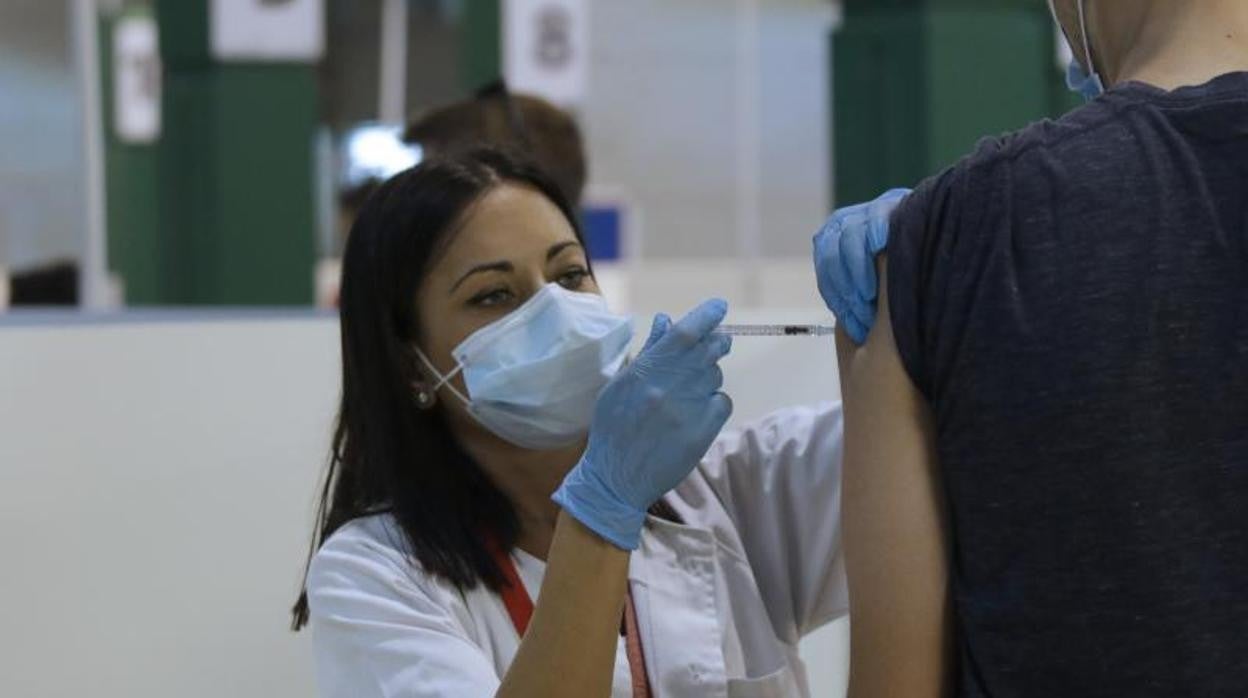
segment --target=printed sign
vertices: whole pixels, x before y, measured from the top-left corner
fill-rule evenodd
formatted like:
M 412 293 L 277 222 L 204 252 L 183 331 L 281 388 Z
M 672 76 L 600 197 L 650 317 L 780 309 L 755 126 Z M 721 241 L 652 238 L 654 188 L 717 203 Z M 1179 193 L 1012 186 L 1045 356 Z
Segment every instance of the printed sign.
M 210 15 L 210 43 L 213 56 L 219 60 L 228 61 L 314 62 L 323 56 L 325 48 L 325 0 L 211 0 Z
M 584 100 L 586 90 L 588 67 L 588 0 L 506 0 L 503 5 L 504 75 L 512 92 L 535 94 L 561 106 L 575 106 Z
M 151 144 L 159 138 L 161 129 L 161 68 L 158 44 L 158 29 L 154 18 L 147 15 L 128 15 L 118 20 L 113 30 L 114 112 L 114 128 L 119 141 L 130 144 Z

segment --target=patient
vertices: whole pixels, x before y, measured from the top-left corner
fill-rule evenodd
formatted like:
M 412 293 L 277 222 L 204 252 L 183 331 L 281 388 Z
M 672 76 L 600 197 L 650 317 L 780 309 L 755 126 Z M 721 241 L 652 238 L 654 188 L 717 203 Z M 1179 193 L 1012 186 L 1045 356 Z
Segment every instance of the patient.
M 894 212 L 887 259 L 881 261 L 879 318 L 863 348 L 838 340 L 846 409 L 844 516 L 852 617 L 851 697 L 920 698 L 939 695 L 1055 698 L 1169 696 L 1215 698 L 1248 695 L 1248 173 L 1248 71 L 1248 2 L 1088 2 L 1086 22 L 1079 20 L 1072 0 L 1059 4 L 1059 17 L 1077 47 L 1081 24 L 1093 34 L 1085 60 L 1113 89 L 1067 117 L 984 143 L 960 164 L 924 184 Z

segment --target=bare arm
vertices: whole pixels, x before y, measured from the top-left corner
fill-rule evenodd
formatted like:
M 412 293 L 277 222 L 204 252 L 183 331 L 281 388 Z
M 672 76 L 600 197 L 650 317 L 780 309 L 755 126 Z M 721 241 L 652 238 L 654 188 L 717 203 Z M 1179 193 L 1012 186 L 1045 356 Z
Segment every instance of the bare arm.
M 861 348 L 839 331 L 837 341 L 845 414 L 845 452 L 843 478 L 843 523 L 849 583 L 851 628 L 850 698 L 938 697 L 947 694 L 949 641 L 947 554 L 943 523 L 943 497 L 939 488 L 931 415 L 927 406 L 902 365 L 893 336 L 887 295 L 886 262 L 880 261 L 879 319 Z
M 629 553 L 607 542 L 561 511 L 551 546 L 541 592 L 528 630 L 497 694 L 501 698 L 540 697 L 545 698 L 610 696 L 627 580 Z

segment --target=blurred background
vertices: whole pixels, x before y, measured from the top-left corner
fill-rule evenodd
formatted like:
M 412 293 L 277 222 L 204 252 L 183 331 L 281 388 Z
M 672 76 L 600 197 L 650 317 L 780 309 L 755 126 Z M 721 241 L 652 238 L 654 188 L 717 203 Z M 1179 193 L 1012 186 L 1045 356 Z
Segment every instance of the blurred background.
M 809 268 L 809 238 L 832 208 L 917 182 L 951 163 L 979 139 L 1062 113 L 1076 103 L 1061 83 L 1065 49 L 1041 0 L 5 0 L 0 3 L 0 545 L 9 552 L 0 575 L 0 694 L 7 696 L 297 696 L 313 691 L 307 639 L 284 630 L 311 524 L 311 501 L 325 457 L 338 387 L 335 303 L 338 262 L 352 217 L 374 185 L 437 149 L 429 125 L 448 105 L 521 114 L 531 129 L 530 98 L 578 125 L 586 168 L 580 205 L 602 285 L 618 310 L 679 312 L 711 294 L 728 298 L 739 321 L 827 320 Z M 739 345 L 726 368 L 740 421 L 790 403 L 838 397 L 831 345 L 760 340 Z M 816 635 L 806 652 L 818 696 L 843 692 L 844 626 Z

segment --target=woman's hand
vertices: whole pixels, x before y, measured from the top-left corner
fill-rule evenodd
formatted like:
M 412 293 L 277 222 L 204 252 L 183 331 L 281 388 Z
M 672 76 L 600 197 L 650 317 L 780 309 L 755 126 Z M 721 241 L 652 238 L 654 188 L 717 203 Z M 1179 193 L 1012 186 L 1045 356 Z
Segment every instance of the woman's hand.
M 724 377 L 717 363 L 731 350 L 731 337 L 713 333 L 726 316 L 727 303 L 714 299 L 699 306 L 673 326 L 667 316 L 657 316 L 643 351 L 608 384 L 597 401 L 585 454 L 553 496 L 556 502 L 577 520 L 618 547 L 629 550 L 637 548 L 647 508 L 691 473 L 725 424 L 732 411 L 732 401 L 720 391 Z
M 818 287 L 827 306 L 837 318 L 839 324 L 857 345 L 863 344 L 876 319 L 878 288 L 875 265 L 877 256 L 888 244 L 890 219 L 892 212 L 909 193 L 910 189 L 892 189 L 870 202 L 837 209 L 814 238 L 814 260 Z

